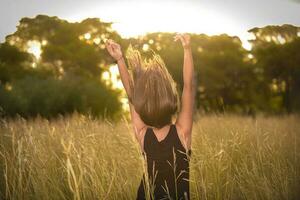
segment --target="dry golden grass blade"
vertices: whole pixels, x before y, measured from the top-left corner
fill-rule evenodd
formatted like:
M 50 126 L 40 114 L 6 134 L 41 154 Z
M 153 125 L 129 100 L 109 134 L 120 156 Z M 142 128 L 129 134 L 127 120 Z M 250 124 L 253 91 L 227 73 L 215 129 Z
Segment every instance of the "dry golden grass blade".
M 7 120 L 0 124 L 0 199 L 126 199 L 135 199 L 140 181 L 146 168 L 142 161 L 141 152 L 134 138 L 131 125 L 125 118 L 119 123 L 94 120 L 76 113 L 75 115 L 51 121 L 41 118 L 27 121 L 21 118 L 13 120 Z M 259 117 L 255 120 L 246 117 L 232 116 L 198 116 L 193 128 L 192 149 L 190 168 L 191 199 L 300 199 L 300 153 L 298 149 L 300 133 L 299 117 L 295 116 L 273 117 Z M 151 191 L 147 191 L 150 197 Z

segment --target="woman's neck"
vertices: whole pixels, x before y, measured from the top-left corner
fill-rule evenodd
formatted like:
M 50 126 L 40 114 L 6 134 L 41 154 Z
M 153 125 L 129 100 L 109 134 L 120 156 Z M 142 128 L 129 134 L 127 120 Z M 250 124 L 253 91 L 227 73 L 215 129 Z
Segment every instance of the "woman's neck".
M 171 123 L 167 124 L 164 126 L 160 128 L 152 127 L 154 126 L 148 126 L 151 128 L 156 131 L 160 131 L 166 129 L 168 129 L 171 125 Z

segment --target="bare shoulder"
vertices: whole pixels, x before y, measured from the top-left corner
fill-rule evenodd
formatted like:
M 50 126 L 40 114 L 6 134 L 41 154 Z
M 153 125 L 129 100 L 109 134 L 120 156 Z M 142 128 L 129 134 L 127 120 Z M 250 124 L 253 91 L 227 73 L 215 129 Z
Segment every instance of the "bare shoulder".
M 148 127 L 146 126 L 143 127 L 143 128 L 138 131 L 140 132 L 136 132 L 136 139 L 137 139 L 142 151 L 144 151 L 144 140 L 146 132 Z
M 185 128 L 181 126 L 179 125 L 181 124 L 175 123 L 175 125 L 179 139 L 180 139 L 181 143 L 183 146 L 187 151 L 191 149 L 191 130 Z

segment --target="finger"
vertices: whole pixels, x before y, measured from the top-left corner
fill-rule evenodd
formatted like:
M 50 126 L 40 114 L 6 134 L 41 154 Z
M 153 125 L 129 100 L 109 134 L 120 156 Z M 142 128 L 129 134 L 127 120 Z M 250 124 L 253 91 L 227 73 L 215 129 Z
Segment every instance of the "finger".
M 111 46 L 109 42 L 108 42 L 106 43 L 105 44 L 106 47 L 109 51 L 111 48 Z
M 112 50 L 109 48 L 107 48 L 108 53 L 111 55 L 112 54 Z
M 118 44 L 113 42 L 112 45 L 114 48 L 119 48 L 121 46 Z
M 179 39 L 179 35 L 178 34 L 174 36 L 174 41 L 178 41 Z
M 108 44 L 107 49 L 110 54 L 113 53 L 113 50 L 110 44 L 109 46 Z
M 113 40 L 111 38 L 110 43 L 113 45 L 117 45 L 117 43 Z
M 108 42 L 104 44 L 106 45 L 105 46 L 108 51 L 110 47 L 110 46 Z
M 112 44 L 118 47 L 120 47 L 120 44 L 114 41 L 113 40 Z
M 117 46 L 112 42 L 110 45 L 112 50 L 115 51 L 117 48 Z
M 108 39 L 107 43 L 108 42 L 110 45 L 114 42 L 113 41 L 112 39 Z
M 183 34 L 182 33 L 178 33 L 178 35 L 177 33 L 175 37 L 179 39 L 182 38 L 183 38 Z
M 179 38 L 180 40 L 184 45 L 185 42 L 184 38 L 182 34 L 179 34 L 178 36 L 178 40 Z
M 190 39 L 190 36 L 187 32 L 186 34 L 185 32 L 184 37 L 186 40 Z

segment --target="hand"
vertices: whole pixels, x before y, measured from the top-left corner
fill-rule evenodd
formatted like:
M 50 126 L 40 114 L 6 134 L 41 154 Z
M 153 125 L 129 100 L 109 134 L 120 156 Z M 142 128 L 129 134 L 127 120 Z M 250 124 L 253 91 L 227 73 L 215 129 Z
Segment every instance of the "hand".
M 175 38 L 174 36 L 174 41 L 176 41 L 180 40 L 184 49 L 186 49 L 190 48 L 190 35 L 188 34 L 176 34 Z
M 109 41 L 108 39 L 105 45 L 106 45 L 106 48 L 111 56 L 117 61 L 118 61 L 123 58 L 123 55 L 121 50 L 121 46 L 117 43 L 112 40 L 109 39 Z

